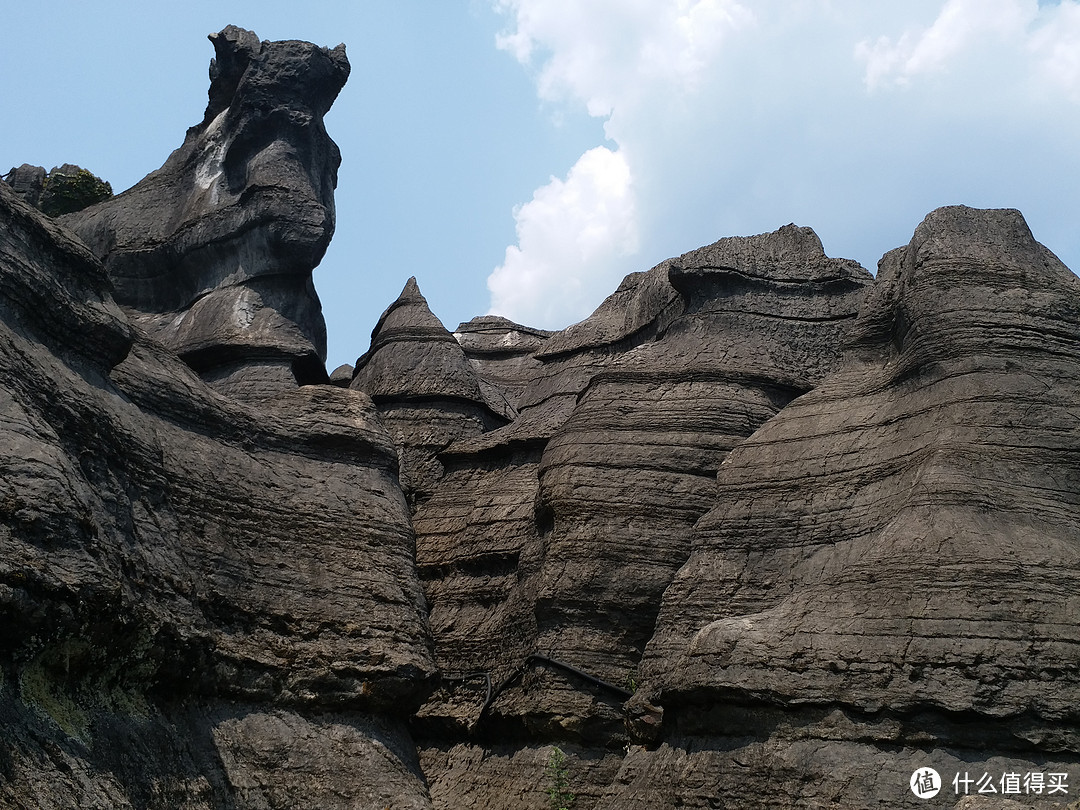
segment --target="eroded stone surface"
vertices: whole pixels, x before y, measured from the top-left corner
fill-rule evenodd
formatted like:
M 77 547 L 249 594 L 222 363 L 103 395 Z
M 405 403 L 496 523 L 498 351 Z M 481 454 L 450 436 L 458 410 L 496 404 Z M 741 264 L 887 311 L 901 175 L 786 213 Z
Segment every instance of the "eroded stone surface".
M 232 26 L 216 36 L 208 114 L 162 169 L 116 200 L 53 222 L 0 186 L 0 806 L 26 808 L 550 807 L 552 750 L 561 747 L 574 808 L 929 807 L 907 788 L 912 771 L 932 765 L 947 782 L 935 806 L 1058 808 L 1074 797 L 1080 777 L 1080 467 L 1080 282 L 1029 233 L 1019 212 L 939 208 L 871 276 L 854 262 L 826 257 L 814 232 L 791 225 L 770 234 L 726 239 L 629 276 L 589 319 L 555 334 L 488 315 L 446 330 L 411 279 L 377 324 L 368 353 L 326 378 L 320 360 L 321 319 L 309 276 L 330 237 L 336 152 L 320 122 L 348 72 L 343 50 L 265 41 Z M 961 797 L 949 789 L 955 774 L 1065 773 L 1069 791 Z M 37 174 L 16 172 L 24 196 Z
M 273 741 L 193 735 L 176 717 L 173 701 L 205 701 L 213 714 L 232 701 L 246 701 L 291 727 L 303 727 L 304 745 L 329 755 L 376 744 L 365 731 L 373 715 L 392 715 L 404 741 L 403 717 L 425 697 L 432 667 L 424 603 L 415 573 L 409 512 L 396 478 L 396 453 L 367 396 L 328 385 L 294 388 L 254 408 L 216 394 L 169 350 L 131 325 L 110 296 L 104 268 L 81 243 L 0 186 L 0 442 L 0 628 L 4 779 L 0 802 L 12 807 L 85 807 L 98 806 L 285 807 L 318 776 L 303 765 L 269 774 L 260 749 Z M 270 799 L 237 799 L 235 773 L 260 772 Z M 394 754 L 388 771 L 364 755 L 363 785 L 410 769 Z M 400 783 L 415 807 L 427 806 L 424 785 L 417 776 Z M 342 712 L 340 721 L 311 720 L 310 711 Z M 350 725 L 353 742 L 341 742 L 338 721 Z M 139 743 L 137 729 L 146 726 L 155 742 Z M 232 756 L 223 776 L 220 759 Z
M 1080 443 L 1074 403 L 1080 398 L 1080 281 L 1033 239 L 1018 212 L 953 208 L 935 211 L 921 224 L 908 248 L 887 255 L 858 325 L 860 342 L 845 369 L 796 401 L 733 452 L 720 470 L 715 508 L 695 527 L 693 555 L 665 597 L 665 611 L 649 657 L 650 678 L 660 676 L 668 704 L 678 704 L 677 694 L 733 691 L 781 700 L 842 702 L 869 711 L 927 706 L 1001 716 L 1030 712 L 1053 719 L 1075 719 L 1079 603 L 1073 598 L 1079 570 L 1080 483 L 1073 460 Z
M 217 56 L 211 63 L 209 101 L 203 121 L 189 130 L 184 142 L 161 167 L 132 188 L 103 203 L 62 218 L 105 263 L 118 301 L 129 309 L 136 322 L 170 348 L 221 391 L 250 398 L 266 396 L 301 383 L 325 382 L 325 325 L 310 274 L 325 252 L 336 223 L 333 196 L 341 154 L 326 132 L 322 119 L 350 74 L 344 46 L 328 49 L 297 41 L 261 42 L 253 32 L 231 26 L 210 37 Z
M 515 413 L 506 396 L 477 373 L 459 344 L 431 312 L 414 278 L 409 279 L 397 300 L 388 307 L 373 330 L 370 349 L 358 359 L 350 388 L 367 393 L 377 404 L 383 420 L 398 446 L 402 485 L 412 503 L 428 498 L 444 469 L 437 455 L 459 439 L 473 437 L 507 422 Z

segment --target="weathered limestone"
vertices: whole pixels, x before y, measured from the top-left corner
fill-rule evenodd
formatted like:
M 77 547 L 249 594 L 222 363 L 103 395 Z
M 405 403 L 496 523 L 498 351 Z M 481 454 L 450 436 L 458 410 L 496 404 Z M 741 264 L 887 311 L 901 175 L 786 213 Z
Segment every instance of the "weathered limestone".
M 321 361 L 322 321 L 310 277 L 332 233 L 336 151 L 321 121 L 349 72 L 343 50 L 265 41 L 232 26 L 215 36 L 208 114 L 160 170 L 118 198 L 52 221 L 32 206 L 42 172 L 23 165 L 0 184 L 0 808 L 543 808 L 573 800 L 574 809 L 931 807 L 907 788 L 912 772 L 934 766 L 945 784 L 933 807 L 1060 808 L 1080 790 L 1080 281 L 1031 235 L 1019 212 L 946 207 L 929 214 L 907 246 L 885 254 L 875 279 L 853 261 L 829 258 L 808 227 L 725 239 L 629 276 L 590 318 L 554 334 L 486 315 L 447 331 L 411 279 L 375 326 L 369 351 L 327 377 Z M 1067 789 L 962 796 L 951 788 L 959 774 L 1065 776 Z
M 21 808 L 293 806 L 295 796 L 320 797 L 320 807 L 354 807 L 354 792 L 363 789 L 397 806 L 430 807 L 403 719 L 425 698 L 433 671 L 425 607 L 416 576 L 408 510 L 397 480 L 396 452 L 366 395 L 326 385 L 290 389 L 254 408 L 216 394 L 170 351 L 132 325 L 110 296 L 105 269 L 80 241 L 0 185 L 0 612 L 0 762 L 0 806 Z M 336 768 L 332 791 L 316 776 L 329 759 L 343 757 L 353 764 Z M 280 767 L 271 762 L 282 744 L 293 750 Z M 373 760 L 368 749 L 389 751 Z
M 265 396 L 303 383 L 325 382 L 325 326 L 311 277 L 333 234 L 335 219 L 333 196 L 340 156 L 322 121 L 350 72 L 343 45 L 331 50 L 302 42 L 260 42 L 255 33 L 231 26 L 210 37 L 217 57 L 211 61 L 209 101 L 203 121 L 189 130 L 184 142 L 161 167 L 132 188 L 103 203 L 62 218 L 105 263 L 119 303 L 127 307 L 134 321 L 175 352 L 218 390 L 248 398 Z

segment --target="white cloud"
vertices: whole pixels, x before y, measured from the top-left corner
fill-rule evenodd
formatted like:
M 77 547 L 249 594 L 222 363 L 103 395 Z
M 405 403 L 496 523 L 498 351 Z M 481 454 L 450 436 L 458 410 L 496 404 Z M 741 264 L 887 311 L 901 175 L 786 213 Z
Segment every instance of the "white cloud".
M 629 167 L 622 153 L 598 146 L 582 155 L 564 180 L 553 177 L 548 184 L 536 190 L 531 201 L 517 207 L 514 212 L 518 244 L 507 248 L 504 262 L 488 278 L 492 312 L 534 326 L 562 328 L 569 318 L 585 317 L 603 296 L 612 290 L 624 272 L 620 268 L 623 258 L 638 249 L 637 221 Z
M 497 37 L 497 46 L 513 55 L 521 64 L 537 68 L 537 94 L 546 102 L 580 104 L 594 117 L 625 116 L 662 96 L 694 91 L 728 34 L 752 23 L 752 15 L 737 0 L 596 0 L 586 3 L 570 0 L 497 0 L 496 7 L 512 17 L 513 29 Z M 639 248 L 631 159 L 615 128 L 605 127 L 618 148 L 597 147 L 583 154 L 564 180 L 555 179 L 535 192 L 532 200 L 514 210 L 519 244 L 507 248 L 504 263 L 488 277 L 492 311 L 537 325 L 559 327 L 588 314 L 620 279 L 626 258 Z
M 584 157 L 565 180 L 553 181 L 517 210 L 518 241 L 489 280 L 493 308 L 515 318 L 560 328 L 598 305 L 624 271 L 646 269 L 658 261 L 726 236 L 770 231 L 792 221 L 815 228 L 831 255 L 852 257 L 872 269 L 883 252 L 906 242 L 922 217 L 940 204 L 1021 208 L 1037 236 L 1069 264 L 1080 266 L 1080 235 L 1073 224 L 1080 216 L 1080 151 L 1080 0 L 1041 4 L 1033 0 L 907 0 L 903 3 L 867 3 L 863 0 L 665 0 L 498 0 L 509 24 L 497 44 L 534 72 L 538 95 L 548 103 L 573 105 L 605 118 L 605 133 L 615 143 L 605 159 L 618 158 L 625 181 L 616 195 L 571 193 L 596 173 Z M 910 92 L 883 92 L 906 85 Z
M 1041 77 L 1067 94 L 1073 101 L 1080 102 L 1080 4 L 1074 0 L 1063 0 L 1060 4 L 1045 10 L 1046 21 L 1030 38 L 1029 47 L 1035 57 Z
M 603 117 L 640 94 L 642 82 L 659 81 L 691 88 L 728 34 L 752 23 L 753 14 L 736 0 L 594 0 L 584 3 L 577 0 L 496 0 L 495 7 L 513 18 L 514 29 L 497 37 L 497 45 L 528 66 L 541 59 L 537 81 L 540 97 L 548 101 L 580 101 L 592 116 Z
M 856 56 L 866 64 L 865 83 L 872 90 L 886 84 L 906 85 L 916 76 L 943 71 L 967 50 L 981 46 L 1020 41 L 1038 13 L 1037 0 L 947 0 L 933 25 L 920 32 L 907 31 L 894 41 L 884 35 L 871 44 L 867 39 L 856 45 Z

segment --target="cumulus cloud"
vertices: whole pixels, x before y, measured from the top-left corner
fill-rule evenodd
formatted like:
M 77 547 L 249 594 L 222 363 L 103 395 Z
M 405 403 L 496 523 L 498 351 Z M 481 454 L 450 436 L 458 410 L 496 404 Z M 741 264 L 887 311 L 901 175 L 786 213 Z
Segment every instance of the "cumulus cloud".
M 853 257 L 872 269 L 883 252 L 906 242 L 922 217 L 935 206 L 950 204 L 1021 208 L 1037 236 L 1069 264 L 1080 266 L 1079 201 L 1074 191 L 1080 176 L 1080 0 L 907 0 L 903 3 L 867 3 L 861 0 L 540 0 L 494 0 L 508 21 L 497 45 L 533 73 L 538 96 L 550 105 L 574 105 L 602 118 L 613 147 L 590 151 L 563 180 L 552 180 L 515 212 L 519 240 L 489 279 L 493 311 L 559 328 L 597 306 L 621 275 L 725 236 L 770 231 L 789 222 L 815 227 L 830 255 Z M 600 184 L 599 176 L 622 177 L 618 183 Z M 542 297 L 549 305 L 534 317 Z
M 537 93 L 544 101 L 582 105 L 593 117 L 628 116 L 661 94 L 694 92 L 726 35 L 753 22 L 751 13 L 736 0 L 598 0 L 584 4 L 575 0 L 497 0 L 496 6 L 512 19 L 512 28 L 497 38 L 497 46 L 513 55 L 523 65 L 536 69 Z M 606 127 L 607 136 L 616 142 L 616 150 L 601 146 L 585 152 L 563 180 L 555 179 L 535 192 L 532 200 L 514 210 L 519 244 L 507 248 L 505 260 L 488 278 L 492 312 L 542 326 L 561 327 L 588 314 L 625 272 L 625 259 L 637 251 L 639 243 L 631 151 L 622 144 L 618 128 Z
M 1046 19 L 1043 25 L 1033 32 L 1029 41 L 1029 47 L 1036 60 L 1041 77 L 1064 92 L 1075 102 L 1080 102 L 1080 3 L 1075 0 L 1063 0 L 1059 5 L 1044 10 Z
M 497 46 L 511 53 L 521 64 L 533 66 L 540 61 L 537 83 L 540 97 L 548 101 L 576 100 L 584 104 L 590 115 L 604 118 L 618 106 L 629 103 L 645 89 L 641 83 L 663 82 L 671 86 L 693 87 L 727 35 L 752 23 L 753 14 L 737 0 L 599 0 L 585 3 L 574 0 L 497 0 L 495 6 L 513 19 L 512 29 L 496 38 Z
M 915 79 L 962 68 L 973 63 L 985 64 L 1013 58 L 1026 81 L 1037 86 L 1046 82 L 1055 84 L 1076 100 L 1080 100 L 1080 2 L 1069 0 L 1040 6 L 1036 0 L 947 0 L 931 26 L 906 30 L 897 37 L 881 36 L 874 40 L 864 39 L 855 48 L 856 57 L 865 64 L 864 82 L 871 91 L 891 85 L 907 86 Z
M 564 179 L 552 178 L 548 184 L 536 190 L 531 201 L 517 207 L 514 212 L 518 245 L 507 247 L 504 262 L 488 277 L 492 312 L 534 326 L 562 328 L 569 318 L 583 318 L 595 306 L 597 295 L 603 297 L 620 278 L 622 259 L 638 249 L 637 221 L 629 167 L 622 153 L 600 146 L 585 152 Z

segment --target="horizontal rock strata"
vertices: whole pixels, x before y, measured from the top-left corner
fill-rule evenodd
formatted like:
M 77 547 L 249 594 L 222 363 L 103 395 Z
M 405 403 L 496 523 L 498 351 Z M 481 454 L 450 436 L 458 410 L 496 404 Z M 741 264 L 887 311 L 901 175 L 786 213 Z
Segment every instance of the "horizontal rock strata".
M 393 739 L 408 740 L 402 718 L 424 698 L 433 670 L 424 605 L 413 563 L 413 537 L 406 503 L 396 480 L 396 452 L 366 395 L 329 386 L 294 388 L 255 409 L 216 394 L 172 353 L 132 325 L 110 297 L 105 269 L 82 244 L 0 186 L 0 471 L 0 610 L 2 762 L 0 805 L 12 807 L 176 807 L 257 806 L 234 793 L 244 772 L 254 794 L 279 796 L 265 806 L 285 806 L 315 778 L 310 764 L 338 752 L 381 746 L 368 727 L 382 722 Z M 386 778 L 406 786 L 414 807 L 428 806 L 416 766 L 394 754 L 387 759 Z M 265 761 L 274 734 L 303 745 L 294 774 Z M 268 735 L 249 733 L 254 715 L 230 709 L 239 700 L 268 711 Z M 211 715 L 192 728 L 176 705 L 192 702 Z M 378 766 L 366 755 L 355 777 L 378 782 Z M 311 712 L 337 712 L 337 720 L 312 719 Z M 353 806 L 340 796 L 322 806 Z
M 938 769 L 1045 771 L 1044 755 L 1066 771 L 1077 763 L 1077 585 L 1080 490 L 1075 472 L 1080 432 L 1075 416 L 1080 338 L 1080 281 L 1032 237 L 1018 212 L 956 208 L 938 209 L 919 226 L 909 247 L 887 254 L 857 322 L 845 367 L 789 406 L 731 453 L 719 470 L 715 506 L 695 527 L 690 558 L 668 589 L 643 666 L 643 688 L 636 699 L 664 709 L 664 739 L 672 742 L 651 768 L 731 769 L 731 744 L 687 739 L 755 717 L 762 730 L 747 729 L 746 753 L 804 735 L 832 740 L 833 751 L 812 767 L 796 759 L 791 773 L 819 773 L 794 792 L 796 805 L 812 805 L 834 762 L 862 762 L 880 778 L 832 799 L 840 806 L 895 805 L 889 797 L 911 763 L 933 761 Z M 640 780 L 615 793 L 611 806 L 709 806 L 678 797 L 680 787 L 648 786 Z M 777 762 L 769 755 L 735 759 L 744 783 L 762 784 L 777 777 Z M 871 757 L 867 743 L 891 753 Z
M 554 808 L 1055 808 L 1074 800 L 1080 784 L 1080 281 L 1033 237 L 1019 212 L 948 207 L 930 213 L 906 246 L 885 254 L 875 279 L 855 262 L 827 257 L 812 230 L 789 225 L 769 234 L 727 238 L 627 277 L 588 319 L 555 333 L 487 315 L 446 330 L 412 278 L 376 324 L 368 352 L 326 375 L 325 330 L 311 277 L 334 228 L 333 192 L 339 156 L 321 121 L 350 72 L 344 49 L 261 40 L 232 25 L 215 36 L 207 114 L 160 170 L 119 196 L 51 220 L 40 201 L 50 184 L 43 169 L 23 165 L 0 182 L 0 808 L 57 808 Z M 914 772 L 937 769 L 942 793 L 928 804 L 908 786 Z M 985 773 L 997 793 L 976 792 Z

